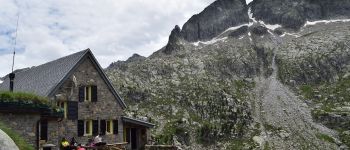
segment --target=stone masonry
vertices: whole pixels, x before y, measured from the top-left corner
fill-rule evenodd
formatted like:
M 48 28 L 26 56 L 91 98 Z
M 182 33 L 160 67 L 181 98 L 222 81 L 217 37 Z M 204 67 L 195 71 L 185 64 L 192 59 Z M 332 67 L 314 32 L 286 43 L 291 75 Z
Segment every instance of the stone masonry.
M 30 114 L 26 113 L 26 114 L 19 113 L 13 114 L 15 113 L 0 113 L 0 120 L 10 128 L 22 136 L 26 141 L 28 143 L 34 147 L 36 147 L 36 127 L 37 123 L 40 119 L 40 114 Z
M 48 143 L 51 143 L 59 145 L 59 143 L 62 137 L 66 137 L 69 141 L 73 136 L 79 143 L 86 144 L 89 139 L 93 138 L 92 136 L 88 136 L 78 137 L 78 129 L 77 125 L 79 120 L 118 120 L 118 135 L 106 135 L 102 136 L 103 141 L 110 143 L 115 143 L 123 141 L 123 125 L 120 117 L 123 115 L 123 110 L 117 100 L 113 95 L 111 89 L 107 85 L 94 66 L 91 59 L 87 58 L 77 67 L 73 73 L 65 82 L 59 89 L 55 95 L 63 95 L 65 100 L 74 101 L 79 101 L 79 86 L 85 86 L 92 85 L 97 86 L 97 95 L 98 99 L 97 102 L 78 102 L 78 120 L 73 120 L 64 119 L 58 123 L 53 122 L 48 124 L 49 132 L 49 138 Z

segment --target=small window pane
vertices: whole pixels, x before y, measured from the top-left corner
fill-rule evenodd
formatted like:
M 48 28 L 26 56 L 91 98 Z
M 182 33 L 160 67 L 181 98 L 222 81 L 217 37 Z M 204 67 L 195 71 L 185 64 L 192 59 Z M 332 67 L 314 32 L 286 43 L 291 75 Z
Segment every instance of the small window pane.
M 111 133 L 111 121 L 107 121 L 107 122 L 106 126 L 107 124 L 106 130 L 107 128 L 107 133 Z

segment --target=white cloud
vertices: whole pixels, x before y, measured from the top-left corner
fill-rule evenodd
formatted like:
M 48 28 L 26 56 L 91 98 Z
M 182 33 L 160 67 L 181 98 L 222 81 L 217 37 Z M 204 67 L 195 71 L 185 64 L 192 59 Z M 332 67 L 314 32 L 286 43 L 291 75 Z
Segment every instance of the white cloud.
M 41 64 L 87 48 L 91 49 L 103 67 L 107 67 L 111 62 L 119 60 L 125 60 L 134 53 L 137 53 L 144 56 L 148 56 L 166 44 L 169 34 L 176 24 L 181 25 L 194 14 L 199 12 L 215 0 L 125 0 L 86 0 L 82 1 L 74 0 L 28 0 L 24 1 L 16 0 L 0 0 L 0 76 L 3 76 L 11 71 L 12 57 L 12 46 L 18 11 L 20 15 L 17 43 L 17 51 L 15 69 L 23 68 Z

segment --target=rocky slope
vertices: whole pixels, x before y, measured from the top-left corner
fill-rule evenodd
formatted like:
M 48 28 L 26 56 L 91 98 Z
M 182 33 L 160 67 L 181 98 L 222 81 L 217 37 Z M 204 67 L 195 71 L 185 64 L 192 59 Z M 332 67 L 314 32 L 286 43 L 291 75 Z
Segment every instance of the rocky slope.
M 163 48 L 147 58 L 135 55 L 125 62 L 116 62 L 107 68 L 107 74 L 125 99 L 129 106 L 129 115 L 138 116 L 142 119 L 146 117 L 157 125 L 153 134 L 158 144 L 175 144 L 187 149 L 347 149 L 350 144 L 350 108 L 350 98 L 348 93 L 350 88 L 350 49 L 348 41 L 350 37 L 349 1 L 345 0 L 336 1 L 292 0 L 256 0 L 248 6 L 241 0 L 217 0 L 200 13 L 194 16 L 181 28 L 176 25 L 169 38 L 169 43 Z

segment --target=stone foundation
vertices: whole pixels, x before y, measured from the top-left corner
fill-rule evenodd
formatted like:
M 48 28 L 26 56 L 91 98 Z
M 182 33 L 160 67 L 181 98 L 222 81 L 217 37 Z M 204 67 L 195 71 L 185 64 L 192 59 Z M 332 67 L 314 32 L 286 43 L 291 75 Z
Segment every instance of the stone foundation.
M 15 113 L 17 114 L 9 113 L 0 113 L 0 121 L 22 136 L 26 141 L 28 143 L 34 147 L 35 149 L 36 147 L 36 136 L 37 128 L 36 130 L 37 123 L 40 119 L 40 114 L 23 114 Z

